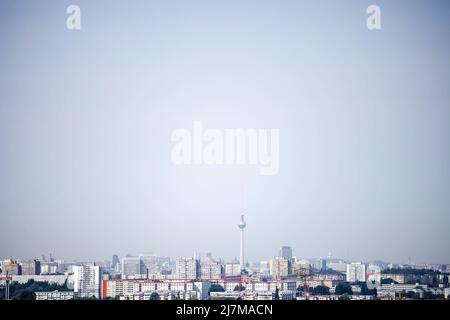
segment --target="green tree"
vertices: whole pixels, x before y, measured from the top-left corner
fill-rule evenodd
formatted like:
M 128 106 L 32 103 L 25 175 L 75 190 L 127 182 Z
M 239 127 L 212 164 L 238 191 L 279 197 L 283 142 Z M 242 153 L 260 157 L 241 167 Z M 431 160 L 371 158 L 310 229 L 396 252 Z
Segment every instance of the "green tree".
M 209 289 L 208 292 L 209 296 L 211 292 L 223 292 L 225 291 L 223 287 L 221 285 L 217 284 L 212 284 Z
M 351 290 L 351 285 L 347 282 L 340 282 L 336 287 L 335 292 L 337 293 L 335 294 L 341 295 L 345 294 L 352 295 L 353 293 L 352 288 Z
M 160 295 L 156 292 L 152 292 L 150 296 L 150 300 L 160 300 Z
M 405 293 L 403 292 L 402 291 L 402 296 L 403 296 L 410 299 L 420 299 L 420 294 L 416 292 L 412 291 L 409 291 Z
M 350 298 L 348 294 L 346 293 L 342 295 L 339 297 L 339 300 L 350 300 Z
M 15 291 L 13 295 L 11 297 L 12 300 L 35 300 L 35 293 L 31 290 L 27 288 L 23 289 L 20 289 Z
M 398 284 L 398 282 L 390 278 L 384 278 L 383 280 L 382 278 L 380 283 L 383 284 L 392 284 L 390 283 Z
M 315 287 L 314 286 L 313 293 L 315 295 L 328 295 L 330 294 L 329 289 L 329 287 L 320 285 L 319 285 Z

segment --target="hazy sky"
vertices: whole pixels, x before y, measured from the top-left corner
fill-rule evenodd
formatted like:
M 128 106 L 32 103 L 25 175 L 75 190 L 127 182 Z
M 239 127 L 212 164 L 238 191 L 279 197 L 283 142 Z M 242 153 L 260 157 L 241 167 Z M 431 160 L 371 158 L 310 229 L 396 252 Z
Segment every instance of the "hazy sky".
M 382 259 L 397 262 L 431 262 L 450 263 L 450 1 L 316 1 L 180 1 L 32 1 L 0 0 L 0 257 L 29 258 L 52 252 L 54 256 L 70 260 L 104 259 L 116 254 L 150 252 L 175 257 L 193 254 L 194 250 L 230 259 L 239 256 L 239 217 L 242 206 L 246 215 L 246 252 L 248 260 L 271 259 L 282 245 L 291 245 L 298 258 L 332 256 L 360 260 Z M 170 160 L 172 130 L 179 128 L 191 128 L 194 120 L 201 120 L 206 128 L 280 128 L 280 173 L 275 176 L 261 176 L 256 166 L 174 166 Z M 382 31 L 369 31 L 366 27 L 366 7 L 375 3 L 381 7 Z M 66 28 L 66 7 L 72 3 L 81 6 L 81 31 L 71 31 Z

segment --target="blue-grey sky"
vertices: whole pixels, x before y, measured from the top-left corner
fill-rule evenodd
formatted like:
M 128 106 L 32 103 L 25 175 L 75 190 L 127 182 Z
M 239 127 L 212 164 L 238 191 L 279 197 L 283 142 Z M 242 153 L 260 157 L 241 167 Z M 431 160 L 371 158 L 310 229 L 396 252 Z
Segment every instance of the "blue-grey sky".
M 291 245 L 298 257 L 336 256 L 353 259 L 450 263 L 450 64 L 450 1 L 374 1 L 223 1 L 32 1 L 0 0 L 0 257 L 27 258 L 50 252 L 63 259 L 103 259 L 115 254 L 150 252 L 174 257 L 209 251 L 228 260 L 238 256 L 238 221 L 242 206 L 247 217 L 246 252 L 248 260 L 271 259 L 281 245 Z M 191 128 L 194 120 L 202 120 L 206 128 L 280 128 L 280 173 L 275 176 L 260 176 L 256 166 L 175 166 L 170 162 L 171 132 L 177 128 Z M 370 31 L 366 28 L 366 7 L 372 3 L 381 6 L 382 30 Z M 81 31 L 71 31 L 66 28 L 66 7 L 72 3 L 81 6 Z

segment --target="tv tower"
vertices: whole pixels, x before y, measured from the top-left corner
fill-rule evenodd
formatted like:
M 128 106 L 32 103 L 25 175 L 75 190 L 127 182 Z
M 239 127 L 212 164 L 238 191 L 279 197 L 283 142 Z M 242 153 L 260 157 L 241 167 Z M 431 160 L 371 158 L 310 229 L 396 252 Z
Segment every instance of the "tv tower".
M 244 268 L 244 230 L 246 226 L 246 224 L 244 220 L 244 214 L 241 214 L 241 218 L 239 224 L 238 223 L 238 227 L 240 230 L 240 270 L 241 272 Z

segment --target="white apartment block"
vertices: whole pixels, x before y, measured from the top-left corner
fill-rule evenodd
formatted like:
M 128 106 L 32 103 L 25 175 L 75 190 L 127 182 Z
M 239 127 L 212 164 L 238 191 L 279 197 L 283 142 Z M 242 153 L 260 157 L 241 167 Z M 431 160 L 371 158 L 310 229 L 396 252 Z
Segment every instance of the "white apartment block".
M 289 275 L 289 261 L 286 259 L 277 257 L 277 258 L 270 260 L 270 276 L 271 274 L 274 278 L 278 278 Z
M 156 292 L 163 300 L 196 298 L 197 299 L 207 299 L 210 286 L 210 281 L 176 280 L 161 280 L 139 279 L 113 279 L 109 280 L 104 280 L 102 284 L 102 298 L 118 298 L 128 300 L 148 300 L 152 293 Z
M 347 264 L 346 276 L 346 280 L 349 282 L 358 282 L 356 281 L 365 282 L 366 280 L 366 265 L 360 262 L 354 262 L 356 263 Z
M 140 265 L 140 270 L 141 274 L 148 275 L 153 275 L 157 274 L 158 270 L 158 259 L 157 255 L 153 254 L 142 254 L 140 255 L 139 255 L 141 266 Z
M 74 291 L 78 296 L 82 298 L 87 297 L 95 297 L 100 300 L 100 283 L 101 275 L 99 266 L 91 265 L 82 265 L 80 266 L 73 266 L 74 278 Z
M 66 283 L 68 288 L 73 288 L 74 282 L 74 278 L 72 274 L 66 274 L 62 275 L 18 275 L 12 276 L 12 280 L 13 282 L 17 282 L 20 284 L 24 284 L 28 282 L 29 280 L 33 280 L 37 282 L 47 282 L 50 284 L 55 284 L 62 285 Z
M 224 271 L 223 265 L 218 262 L 210 261 L 212 262 L 207 262 L 202 264 L 201 267 L 201 279 L 219 279 L 223 278 L 224 274 L 223 269 Z
M 229 262 L 225 264 L 225 276 L 229 277 L 230 276 L 237 276 L 241 274 L 240 262 Z
M 76 296 L 73 291 L 51 291 L 49 292 L 35 292 L 36 298 L 36 300 L 73 300 Z
M 176 275 L 178 279 L 191 280 L 199 279 L 200 277 L 200 261 L 194 258 L 189 257 L 187 258 L 181 258 L 176 261 Z

